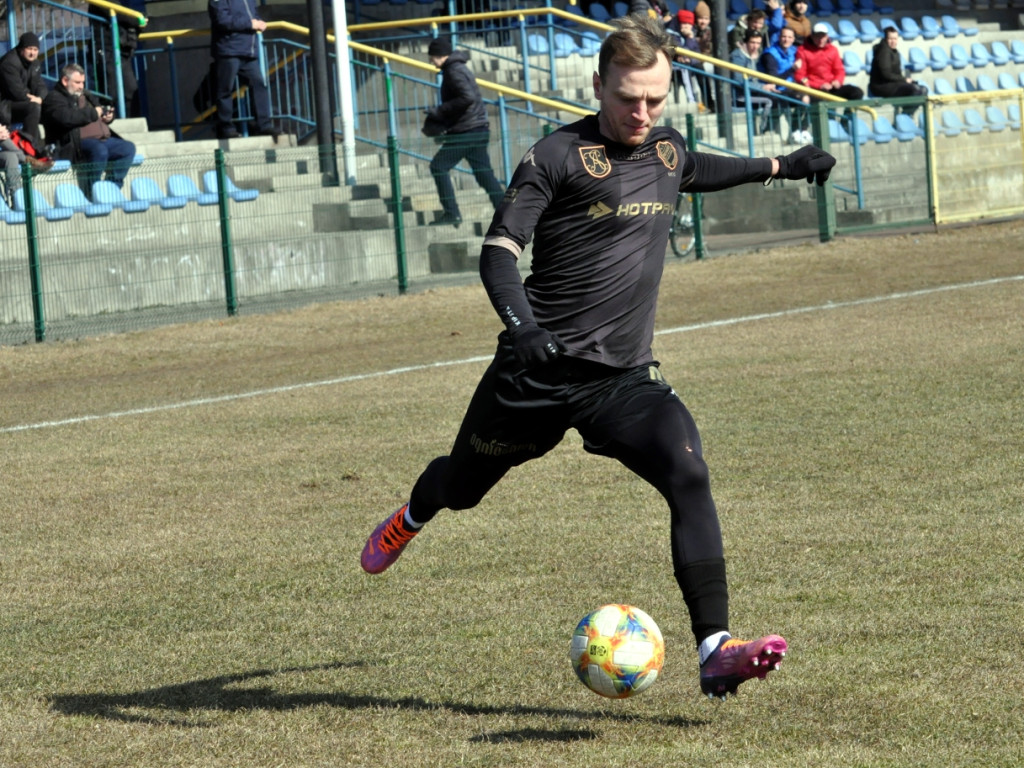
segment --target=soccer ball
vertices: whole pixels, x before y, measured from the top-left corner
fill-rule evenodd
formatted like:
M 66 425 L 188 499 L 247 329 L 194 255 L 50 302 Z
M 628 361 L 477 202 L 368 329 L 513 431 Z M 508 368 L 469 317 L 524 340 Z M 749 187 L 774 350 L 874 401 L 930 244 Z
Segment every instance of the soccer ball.
M 659 628 L 652 618 L 642 610 L 629 605 L 611 604 L 601 607 L 584 617 L 575 628 L 570 647 L 570 658 L 575 672 L 582 683 L 596 693 L 609 698 L 627 698 L 650 687 L 657 678 L 664 661 L 664 642 Z

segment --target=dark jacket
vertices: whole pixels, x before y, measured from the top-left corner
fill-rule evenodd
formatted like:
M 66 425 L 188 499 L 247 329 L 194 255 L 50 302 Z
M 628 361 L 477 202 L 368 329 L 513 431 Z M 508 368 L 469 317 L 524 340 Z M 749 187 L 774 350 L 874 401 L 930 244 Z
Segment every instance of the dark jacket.
M 890 48 L 886 42 L 883 40 L 873 46 L 872 59 L 869 81 L 869 87 L 876 96 L 886 97 L 894 95 L 895 88 L 907 82 L 902 70 L 902 64 L 898 50 Z
M 38 58 L 33 62 L 26 62 L 20 55 L 16 47 L 7 52 L 0 60 L 0 98 L 15 102 L 21 102 L 28 101 L 29 94 L 44 98 L 47 94 L 47 89 L 44 84 L 41 75 L 41 63 Z
M 255 0 L 208 0 L 208 10 L 211 26 L 211 53 L 214 58 L 254 58 L 258 57 L 257 32 L 252 27 L 252 20 L 260 18 L 257 12 Z
M 122 58 L 131 58 L 138 46 L 141 24 L 138 18 L 119 14 L 117 18 L 118 24 L 118 39 L 120 51 Z M 99 9 L 95 9 L 91 12 L 95 15 L 100 14 L 104 15 L 104 20 L 90 19 L 90 25 L 93 31 L 94 39 L 98 41 L 99 48 L 106 52 L 114 52 L 112 29 L 109 17 L 106 12 Z M 119 0 L 118 4 L 145 14 L 145 0 Z
M 442 82 L 440 90 L 441 105 L 430 112 L 435 115 L 444 123 L 449 134 L 488 129 L 489 125 L 485 107 L 475 77 L 467 65 L 468 53 L 457 50 L 450 54 L 442 67 Z
M 41 121 L 45 129 L 47 142 L 57 145 L 55 157 L 76 162 L 81 160 L 80 128 L 101 119 L 94 108 L 102 103 L 93 93 L 85 92 L 86 106 L 80 108 L 77 98 L 71 95 L 62 83 L 58 83 L 42 102 Z M 112 136 L 120 138 L 112 129 Z

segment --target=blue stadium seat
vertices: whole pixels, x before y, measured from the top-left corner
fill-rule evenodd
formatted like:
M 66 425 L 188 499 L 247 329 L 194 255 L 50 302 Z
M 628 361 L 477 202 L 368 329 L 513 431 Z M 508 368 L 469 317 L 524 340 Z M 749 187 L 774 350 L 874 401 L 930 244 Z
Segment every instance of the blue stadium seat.
M 854 121 L 857 127 L 849 132 L 849 141 L 853 144 L 853 134 L 855 129 L 857 143 L 861 145 L 874 138 L 873 132 L 868 124 L 863 118 L 857 117 Z
M 968 134 L 977 134 L 982 133 L 986 128 L 984 119 L 978 111 L 972 108 L 966 108 L 963 113 L 963 121 Z
M 953 110 L 945 109 L 941 114 L 939 132 L 950 137 L 958 135 L 964 131 L 964 126 L 959 116 Z
M 607 23 L 611 18 L 611 14 L 605 5 L 600 2 L 592 2 L 588 11 L 592 20 L 603 23 Z
M 127 213 L 142 212 L 148 210 L 150 203 L 143 200 L 131 200 L 126 198 L 122 190 L 113 182 L 102 180 L 93 183 L 92 194 L 93 201 L 99 204 L 106 204 L 122 210 Z
M 875 143 L 889 143 L 896 137 L 895 128 L 886 117 L 880 115 L 873 121 L 872 132 Z
M 859 24 L 860 32 L 860 38 L 861 42 L 869 44 L 873 43 L 879 40 L 884 36 L 881 31 L 871 18 L 860 18 Z
M 852 50 L 848 50 L 843 53 L 842 58 L 845 71 L 847 76 L 853 76 L 864 70 L 864 63 L 856 52 Z
M 953 69 L 963 69 L 971 65 L 971 59 L 965 48 L 960 43 L 954 43 L 950 48 L 950 63 Z
M 992 63 L 998 66 L 1003 66 L 1009 64 L 1013 58 L 1010 51 L 1004 42 L 994 40 L 991 44 L 991 55 Z
M 557 58 L 566 58 L 578 52 L 578 48 L 575 41 L 572 36 L 564 32 L 556 32 L 554 35 L 554 53 Z
M 896 115 L 894 128 L 896 136 L 900 141 L 909 141 L 924 135 L 922 130 L 908 114 L 900 113 Z
M 90 201 L 77 184 L 61 183 L 55 187 L 55 203 L 57 207 L 68 208 L 79 213 L 83 213 L 89 218 L 109 215 L 113 209 L 111 205 L 104 203 L 95 203 Z
M 750 9 L 749 5 L 743 0 L 729 0 L 728 9 L 726 15 L 728 19 L 735 21 L 747 13 Z
M 52 175 L 57 173 L 68 172 L 71 168 L 71 164 L 70 160 L 64 159 L 56 159 L 54 162 L 48 173 Z
M 993 91 L 997 90 L 997 86 L 990 76 L 985 74 L 979 74 L 977 80 L 977 91 Z
M 1007 115 L 1010 126 L 1013 130 L 1021 130 L 1021 116 L 1020 105 L 1016 103 L 1010 103 L 1007 108 Z
M 941 95 L 948 95 L 956 93 L 955 87 L 946 79 L 940 77 L 933 80 L 933 89 L 936 94 Z
M 929 59 L 927 55 L 923 50 L 916 46 L 911 46 L 907 53 L 908 59 L 906 68 L 913 72 L 922 72 L 929 67 Z
M 1000 132 L 1009 128 L 1009 123 L 1006 117 L 999 108 L 993 105 L 988 105 L 985 110 L 985 119 L 991 132 Z
M 997 82 L 999 89 L 1012 90 L 1016 89 L 1019 87 L 1013 76 L 1007 72 L 1002 72 L 998 74 Z
M 612 15 L 617 18 L 627 16 L 629 13 L 629 4 L 623 0 L 618 0 L 612 4 Z
M 544 55 L 548 54 L 550 50 L 546 36 L 541 33 L 529 33 L 527 37 L 528 55 Z
M 218 203 L 218 195 L 214 193 L 205 193 L 201 191 L 191 177 L 181 174 L 172 174 L 167 178 L 168 197 L 181 197 L 201 205 L 213 205 Z
M 942 33 L 942 28 L 937 19 L 929 15 L 923 15 L 920 24 L 922 37 L 926 40 L 931 40 L 939 37 Z
M 838 119 L 830 118 L 828 122 L 830 142 L 842 142 L 853 143 L 849 134 Z
M 848 17 L 853 15 L 858 12 L 854 0 L 837 0 L 836 5 L 836 13 L 841 17 Z
M 189 201 L 183 197 L 173 197 L 167 196 L 156 182 L 150 177 L 136 177 L 131 180 L 130 187 L 132 200 L 145 201 L 152 205 L 158 205 L 165 210 L 184 208 Z
M 968 77 L 961 75 L 956 78 L 955 83 L 956 93 L 968 93 L 975 92 L 977 89 L 973 82 Z
M 922 31 L 916 20 L 908 16 L 900 17 L 900 33 L 904 40 L 909 41 L 915 40 L 922 35 Z
M 870 0 L 858 0 L 858 13 L 861 15 L 867 15 L 878 14 L 883 15 L 892 14 L 895 9 L 891 6 L 879 5 Z
M 26 213 L 12 210 L 4 199 L 0 194 L 0 217 L 8 224 L 24 224 L 26 221 Z
M 960 35 L 969 36 L 973 36 L 978 34 L 978 28 L 967 28 L 961 27 L 955 18 L 950 15 L 942 15 L 940 19 L 944 36 L 948 38 L 956 37 Z
M 849 44 L 858 40 L 860 35 L 859 31 L 852 21 L 846 18 L 840 18 L 837 23 L 836 30 L 837 36 L 835 41 L 843 45 Z
M 929 62 L 930 66 L 933 71 L 941 71 L 950 66 L 951 62 L 948 54 L 945 48 L 936 44 L 929 47 Z
M 32 188 L 32 201 L 35 216 L 42 216 L 49 221 L 60 221 L 72 218 L 75 212 L 71 208 L 53 207 L 37 188 Z M 14 210 L 24 213 L 26 212 L 24 188 L 20 188 L 14 191 Z
M 587 30 L 581 33 L 579 45 L 581 55 L 588 57 L 598 54 L 601 46 L 602 40 L 594 30 Z
M 836 9 L 832 0 L 819 0 L 815 4 L 815 15 L 819 17 L 826 17 L 836 15 Z M 810 6 L 808 10 L 808 15 L 810 15 Z
M 1014 39 L 1010 41 L 1010 51 L 1011 57 L 1014 63 L 1024 63 L 1024 40 L 1018 39 Z
M 984 67 L 993 61 L 987 48 L 982 43 L 976 42 L 971 45 L 969 56 L 972 64 L 976 67 Z
M 259 195 L 258 189 L 239 189 L 229 177 L 226 177 L 226 190 L 229 197 L 236 202 L 243 202 L 255 200 Z M 204 173 L 202 179 L 205 192 L 216 195 L 218 194 L 217 170 L 209 170 Z
M 565 28 L 574 28 L 581 25 L 573 19 L 568 19 L 561 17 L 555 17 L 554 23 Z M 567 4 L 563 7 L 565 12 L 583 19 L 584 15 L 578 4 Z

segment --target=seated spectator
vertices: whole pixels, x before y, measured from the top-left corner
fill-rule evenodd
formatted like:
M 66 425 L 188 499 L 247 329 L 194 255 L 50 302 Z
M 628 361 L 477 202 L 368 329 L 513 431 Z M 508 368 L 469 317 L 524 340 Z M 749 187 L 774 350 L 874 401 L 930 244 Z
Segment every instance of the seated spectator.
M 765 5 L 767 10 L 755 9 L 740 17 L 728 35 L 729 47 L 730 51 L 745 44 L 747 30 L 752 30 L 758 32 L 762 39 L 760 51 L 765 50 L 770 44 L 773 38 L 784 25 L 783 15 L 780 0 L 766 0 Z
M 869 89 L 873 96 L 884 98 L 922 96 L 927 93 L 927 88 L 914 82 L 912 78 L 904 76 L 902 68 L 902 64 L 898 50 L 899 34 L 895 27 L 887 26 L 884 30 L 884 39 L 873 46 L 872 52 L 873 56 L 869 79 Z M 917 104 L 901 108 L 906 114 L 911 115 L 917 110 Z
M 761 56 L 761 48 L 763 37 L 757 29 L 748 29 L 742 45 L 730 53 L 730 63 L 753 70 L 757 70 L 759 60 Z M 750 85 L 749 106 L 761 116 L 758 132 L 762 134 L 767 127 L 769 111 L 772 107 L 772 100 L 764 91 L 764 82 L 754 80 Z M 745 94 L 742 88 L 744 74 L 734 71 L 733 78 L 738 85 L 734 86 L 734 101 L 737 107 L 746 108 L 747 104 Z
M 0 58 L 0 98 L 9 102 L 12 121 L 22 123 L 21 133 L 33 143 L 39 154 L 44 154 L 44 146 L 41 140 L 39 129 L 42 102 L 47 93 L 41 74 L 41 64 L 38 60 L 40 42 L 38 36 L 32 32 L 26 32 L 20 36 L 17 46 Z
M 797 50 L 796 59 L 796 81 L 811 88 L 845 99 L 858 100 L 863 98 L 865 92 L 857 86 L 845 84 L 845 69 L 836 46 L 830 41 L 826 24 L 818 23 L 813 26 L 812 33 Z
M 777 78 L 789 81 L 794 81 L 796 55 L 795 32 L 787 26 L 780 31 L 778 41 L 763 53 L 759 62 L 759 69 L 764 72 Z M 811 144 L 813 139 L 809 131 L 809 110 L 797 107 L 790 102 L 780 99 L 775 99 L 776 107 L 789 113 L 791 130 L 790 142 L 794 144 Z M 810 97 L 773 84 L 765 84 L 764 89 L 773 93 L 802 101 L 807 105 L 810 101 Z
M 680 9 L 677 13 L 677 20 L 674 26 L 678 31 L 677 47 L 690 51 L 700 52 L 699 42 L 694 35 L 694 30 L 693 26 L 695 18 L 693 12 Z M 674 78 L 676 83 L 682 86 L 690 103 L 701 103 L 700 89 L 695 86 L 696 81 L 704 77 L 688 70 L 682 69 L 673 69 Z M 689 57 L 683 54 L 677 53 L 674 60 L 679 63 L 691 67 L 702 69 L 704 64 L 700 61 Z
M 699 52 L 708 56 L 715 56 L 712 34 L 710 8 L 704 0 L 698 0 L 693 12 L 695 19 L 694 35 L 699 45 Z M 715 87 L 713 78 L 709 77 L 698 78 L 698 85 L 701 91 L 703 103 L 708 110 L 714 111 L 715 99 Z M 713 69 L 711 64 L 704 64 L 703 67 L 706 72 Z
M 629 7 L 629 14 L 635 14 L 648 15 L 653 18 L 658 18 L 667 28 L 673 21 L 673 17 L 665 0 L 631 0 Z
M 101 105 L 95 95 L 86 92 L 84 68 L 76 63 L 70 63 L 61 68 L 61 81 L 45 98 L 42 108 L 42 119 L 48 140 L 55 144 L 57 157 L 69 160 L 78 166 L 79 185 L 91 199 L 92 184 L 103 176 L 121 188 L 135 157 L 135 145 L 117 135 L 110 127 L 115 118 L 113 107 Z
M 795 34 L 795 44 L 800 45 L 812 32 L 812 23 L 807 15 L 808 7 L 808 3 L 804 0 L 791 0 L 785 7 L 783 11 L 784 25 L 793 30 Z

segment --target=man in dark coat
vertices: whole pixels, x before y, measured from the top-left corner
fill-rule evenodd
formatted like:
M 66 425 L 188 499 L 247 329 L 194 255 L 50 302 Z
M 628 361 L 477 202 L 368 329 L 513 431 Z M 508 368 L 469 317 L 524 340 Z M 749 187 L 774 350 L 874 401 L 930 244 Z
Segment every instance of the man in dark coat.
M 79 185 L 91 199 L 93 183 L 106 171 L 106 179 L 121 187 L 134 160 L 135 144 L 120 137 L 109 127 L 116 117 L 111 106 L 102 106 L 95 95 L 86 92 L 84 68 L 75 62 L 61 68 L 61 81 L 47 96 L 42 105 L 42 119 L 48 140 L 57 145 L 57 157 L 67 159 L 77 165 Z
M 235 79 L 240 77 L 247 82 L 254 110 L 255 129 L 249 133 L 277 136 L 281 131 L 271 120 L 271 110 L 269 90 L 259 63 L 259 34 L 267 30 L 267 24 L 257 13 L 256 0 L 208 0 L 208 12 L 211 24 L 211 51 L 215 67 L 215 92 L 217 137 L 221 139 L 237 138 L 240 134 L 233 123 L 234 100 L 233 95 Z
M 925 87 L 917 84 L 903 73 L 902 64 L 898 50 L 899 32 L 895 27 L 887 26 L 884 30 L 884 39 L 873 46 L 872 61 L 869 79 L 869 91 L 874 97 L 889 98 L 925 95 L 928 91 Z M 910 116 L 916 110 L 917 106 L 907 106 L 902 109 Z
M 441 104 L 427 114 L 440 121 L 446 129 L 441 147 L 432 159 L 430 166 L 443 210 L 442 216 L 430 224 L 458 226 L 462 220 L 450 175 L 451 171 L 464 157 L 470 165 L 477 183 L 484 188 L 495 208 L 501 203 L 504 193 L 503 187 L 494 175 L 488 153 L 489 125 L 481 94 L 475 78 L 467 65 L 468 53 L 453 50 L 450 42 L 444 38 L 436 38 L 430 44 L 427 51 L 430 62 L 441 69 L 442 81 L 440 92 Z
M 34 32 L 25 32 L 19 39 L 17 46 L 0 58 L 0 98 L 8 102 L 13 122 L 22 122 L 21 134 L 32 141 L 39 153 L 43 152 L 39 129 L 42 100 L 48 95 L 41 76 L 41 63 L 39 59 L 40 40 Z
M 140 116 L 141 112 L 137 98 L 138 84 L 132 64 L 133 57 L 139 43 L 139 31 L 145 24 L 145 0 L 119 0 L 118 4 L 138 12 L 140 16 L 118 15 L 118 45 L 126 116 Z M 115 52 L 110 17 L 101 9 L 94 9 L 90 13 L 103 15 L 105 20 L 89 19 L 97 51 L 97 66 L 95 74 L 95 90 L 106 95 L 117 106 L 117 56 Z

